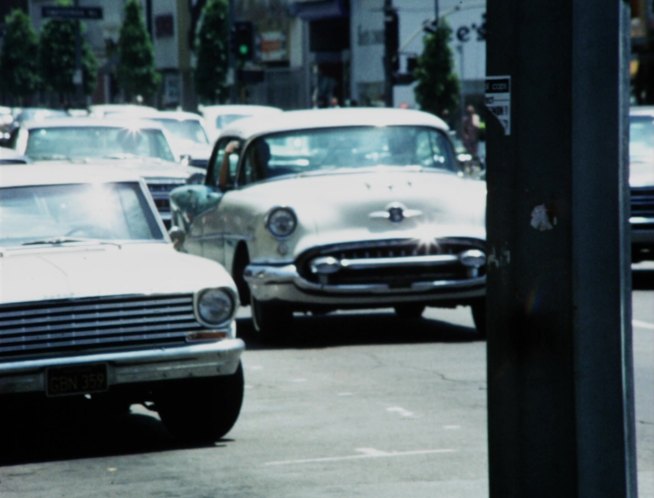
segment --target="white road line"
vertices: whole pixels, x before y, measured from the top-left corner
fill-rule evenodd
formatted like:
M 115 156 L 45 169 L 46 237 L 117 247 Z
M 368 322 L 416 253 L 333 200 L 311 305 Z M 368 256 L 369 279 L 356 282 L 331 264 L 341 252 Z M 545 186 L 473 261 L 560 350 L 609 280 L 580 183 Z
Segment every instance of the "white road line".
M 637 320 L 633 320 L 632 322 L 632 326 L 638 328 L 640 328 L 654 330 L 654 324 L 642 321 Z
M 422 455 L 450 453 L 457 452 L 453 449 L 444 449 L 418 450 L 399 452 L 394 451 L 386 452 L 381 450 L 377 450 L 373 448 L 360 448 L 355 450 L 361 454 L 341 456 L 291 460 L 275 461 L 267 462 L 263 465 L 269 466 L 292 465 L 314 463 L 338 462 L 343 461 L 363 459 L 382 458 L 401 457 Z
M 392 407 L 388 407 L 386 410 L 391 413 L 396 413 L 403 417 L 412 418 L 410 417 L 415 417 L 415 414 L 399 406 L 394 406 Z

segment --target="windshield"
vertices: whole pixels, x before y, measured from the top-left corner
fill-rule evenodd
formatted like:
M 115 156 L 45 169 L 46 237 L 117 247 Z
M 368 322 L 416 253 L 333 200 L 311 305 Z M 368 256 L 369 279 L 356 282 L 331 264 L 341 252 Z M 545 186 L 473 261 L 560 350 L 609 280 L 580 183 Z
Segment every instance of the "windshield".
M 630 116 L 630 143 L 629 147 L 631 160 L 637 160 L 650 159 L 654 158 L 654 116 Z
M 246 151 L 244 170 L 258 172 L 259 177 L 271 177 L 283 175 L 339 169 L 363 168 L 372 166 L 417 167 L 438 170 L 456 171 L 456 167 L 451 145 L 445 134 L 433 128 L 412 126 L 367 127 L 346 127 L 296 131 L 277 134 L 255 140 Z
M 68 126 L 64 127 L 49 127 L 30 129 L 25 154 L 33 160 L 61 160 L 120 157 L 132 156 L 157 158 L 166 161 L 175 161 L 174 156 L 163 132 L 159 129 L 135 129 L 118 127 L 88 126 Z
M 39 243 L 60 243 L 91 239 L 106 241 L 165 240 L 162 232 L 137 182 L 119 183 L 75 184 L 15 187 L 0 189 L 0 246 L 5 247 Z
M 167 119 L 153 118 L 162 124 L 168 131 L 172 135 L 176 138 L 202 144 L 208 144 L 209 140 L 200 122 L 188 119 L 188 120 Z

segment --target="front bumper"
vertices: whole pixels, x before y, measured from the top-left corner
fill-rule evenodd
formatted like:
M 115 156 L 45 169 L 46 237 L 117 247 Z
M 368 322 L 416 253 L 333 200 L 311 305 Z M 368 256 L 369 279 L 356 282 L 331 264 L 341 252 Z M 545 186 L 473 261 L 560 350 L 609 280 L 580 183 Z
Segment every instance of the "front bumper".
M 278 266 L 262 264 L 250 264 L 245 268 L 244 277 L 254 298 L 260 301 L 276 301 L 298 305 L 319 305 L 357 307 L 388 305 L 403 303 L 419 302 L 436 306 L 440 303 L 465 303 L 485 295 L 486 275 L 478 276 L 463 280 L 419 280 L 402 287 L 393 287 L 384 283 L 341 285 L 332 285 L 311 282 L 301 277 L 294 264 Z
M 107 366 L 107 379 L 108 387 L 177 379 L 226 375 L 231 375 L 237 370 L 241 355 L 245 347 L 244 342 L 240 339 L 226 339 L 218 342 L 181 346 L 177 347 L 130 351 L 112 352 L 29 360 L 20 360 L 0 363 L 0 394 L 40 392 L 46 392 L 46 373 L 49 368 L 58 367 L 67 367 L 103 364 Z

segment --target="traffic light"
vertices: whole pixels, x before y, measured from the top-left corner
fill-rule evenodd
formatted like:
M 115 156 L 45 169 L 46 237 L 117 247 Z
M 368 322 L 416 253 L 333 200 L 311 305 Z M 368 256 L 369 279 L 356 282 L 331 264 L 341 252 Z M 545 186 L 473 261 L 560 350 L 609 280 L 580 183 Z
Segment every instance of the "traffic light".
M 254 55 L 254 27 L 252 22 L 248 21 L 236 21 L 234 24 L 234 46 L 233 48 L 236 58 L 243 61 L 248 61 L 253 59 Z
M 399 56 L 398 52 L 399 48 L 399 17 L 396 9 L 392 8 L 387 8 L 384 13 L 384 35 L 385 55 L 388 59 L 390 64 L 390 68 L 393 73 L 399 70 Z

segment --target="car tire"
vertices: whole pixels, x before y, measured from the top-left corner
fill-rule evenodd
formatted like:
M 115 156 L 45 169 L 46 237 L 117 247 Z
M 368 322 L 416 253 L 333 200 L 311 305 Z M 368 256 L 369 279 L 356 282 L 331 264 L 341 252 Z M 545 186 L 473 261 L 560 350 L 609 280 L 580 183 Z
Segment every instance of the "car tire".
M 162 421 L 170 433 L 175 437 L 186 442 L 195 443 L 212 443 L 220 439 L 231 430 L 239 416 L 242 404 L 244 392 L 244 381 L 241 363 L 233 375 L 191 379 L 167 384 L 161 388 L 155 400 L 156 408 Z
M 404 320 L 416 320 L 420 319 L 426 307 L 425 305 L 417 303 L 405 303 L 403 304 L 399 304 L 394 307 L 395 312 L 398 317 Z
M 288 307 L 279 303 L 275 303 L 263 302 L 251 297 L 251 313 L 253 325 L 255 330 L 263 341 L 271 343 L 276 342 L 280 342 L 289 336 L 289 332 L 292 322 L 292 310 Z
M 482 338 L 486 337 L 487 322 L 486 317 L 486 302 L 485 298 L 477 300 L 471 304 L 471 308 L 473 320 L 477 331 L 477 335 Z

